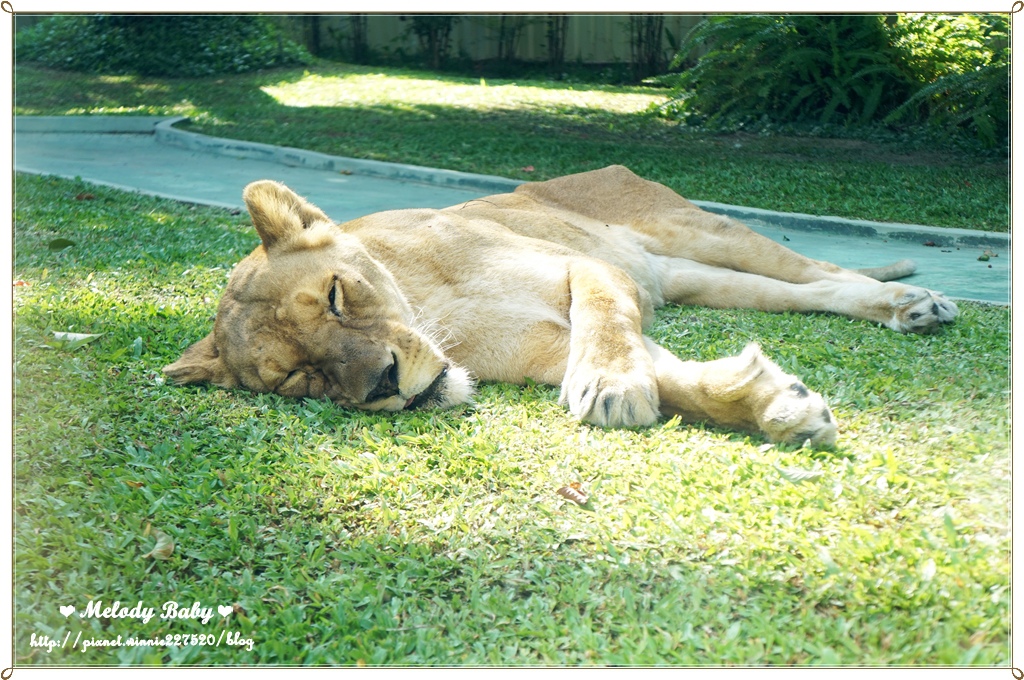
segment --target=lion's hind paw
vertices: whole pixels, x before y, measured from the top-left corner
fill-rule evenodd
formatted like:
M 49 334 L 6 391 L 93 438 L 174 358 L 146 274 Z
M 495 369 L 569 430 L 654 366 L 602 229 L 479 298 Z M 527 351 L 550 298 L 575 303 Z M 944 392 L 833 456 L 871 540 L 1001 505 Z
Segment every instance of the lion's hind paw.
M 905 290 L 895 299 L 893 317 L 887 325 L 892 329 L 905 333 L 932 333 L 937 331 L 944 325 L 952 322 L 958 314 L 958 309 L 955 303 L 947 298 L 941 293 L 917 287 L 903 286 Z
M 820 396 L 816 393 L 807 391 L 807 402 L 794 410 L 792 403 L 783 404 L 773 403 L 771 412 L 767 413 L 762 427 L 771 440 L 799 446 L 809 443 L 813 448 L 833 448 L 836 444 L 838 429 L 836 421 Z

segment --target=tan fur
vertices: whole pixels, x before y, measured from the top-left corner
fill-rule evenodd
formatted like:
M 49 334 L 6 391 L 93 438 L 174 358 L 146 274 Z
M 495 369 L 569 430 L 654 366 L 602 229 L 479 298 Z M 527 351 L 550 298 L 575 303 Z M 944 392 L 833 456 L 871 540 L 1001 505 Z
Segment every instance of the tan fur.
M 164 370 L 178 383 L 206 383 L 298 396 L 328 397 L 345 406 L 384 410 L 451 405 L 470 401 L 473 379 L 520 383 L 527 379 L 561 386 L 561 400 L 581 419 L 604 426 L 649 426 L 663 413 L 763 433 L 773 440 L 832 445 L 837 427 L 822 397 L 779 369 L 752 344 L 739 356 L 704 363 L 681 361 L 642 335 L 656 308 L 668 302 L 781 311 L 824 311 L 874 321 L 900 331 L 928 332 L 953 319 L 957 307 L 937 293 L 897 283 L 884 283 L 854 271 L 802 257 L 726 217 L 706 213 L 662 185 L 642 180 L 624 167 L 613 167 L 519 187 L 516 191 L 437 210 L 392 210 L 334 226 L 324 213 L 282 185 L 267 180 L 250 184 L 243 195 L 262 243 L 233 273 L 219 307 L 213 332 Z M 897 275 L 912 270 L 905 262 L 872 273 Z

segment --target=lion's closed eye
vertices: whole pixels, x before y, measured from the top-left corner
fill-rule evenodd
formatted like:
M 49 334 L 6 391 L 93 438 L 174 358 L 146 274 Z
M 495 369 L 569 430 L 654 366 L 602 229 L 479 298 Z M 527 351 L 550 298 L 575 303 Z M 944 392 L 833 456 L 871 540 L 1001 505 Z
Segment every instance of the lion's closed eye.
M 339 284 L 337 276 L 332 278 L 331 286 L 328 293 L 328 299 L 330 311 L 336 316 L 340 318 L 342 315 L 340 310 L 337 306 L 337 296 Z

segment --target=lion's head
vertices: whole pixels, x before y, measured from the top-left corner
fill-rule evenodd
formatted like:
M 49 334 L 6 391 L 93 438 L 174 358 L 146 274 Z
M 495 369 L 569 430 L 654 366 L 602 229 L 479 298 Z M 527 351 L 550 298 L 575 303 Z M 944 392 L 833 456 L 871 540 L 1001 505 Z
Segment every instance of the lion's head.
M 242 195 L 263 243 L 233 271 L 219 306 L 213 332 L 187 349 L 179 360 L 163 369 L 178 384 L 202 383 L 296 396 L 327 397 L 346 407 L 392 411 L 421 407 L 444 407 L 469 401 L 473 384 L 465 370 L 451 363 L 433 341 L 413 327 L 414 314 L 390 273 L 368 254 L 360 242 L 337 227 L 324 213 L 279 183 L 261 180 L 246 187 Z

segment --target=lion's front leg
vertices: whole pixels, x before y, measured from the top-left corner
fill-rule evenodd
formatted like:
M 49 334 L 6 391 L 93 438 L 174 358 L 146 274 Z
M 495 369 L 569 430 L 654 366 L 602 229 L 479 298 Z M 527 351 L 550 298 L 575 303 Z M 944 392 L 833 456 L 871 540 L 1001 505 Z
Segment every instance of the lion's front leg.
M 831 447 L 835 443 L 837 431 L 836 422 L 821 395 L 808 389 L 799 379 L 783 372 L 775 363 L 764 357 L 756 344 L 750 344 L 740 355 L 708 362 L 682 361 L 649 339 L 645 339 L 647 348 L 654 360 L 662 411 L 667 415 L 678 415 L 690 422 L 707 421 L 724 427 L 763 433 L 772 441 L 801 444 L 809 440 L 814 446 Z
M 587 260 L 573 262 L 569 271 L 570 317 L 570 350 L 561 389 L 560 403 L 567 405 L 571 413 L 585 421 L 606 427 L 651 425 L 659 416 L 658 388 L 653 359 L 645 346 L 642 333 L 643 303 L 636 285 L 624 272 L 602 262 Z

